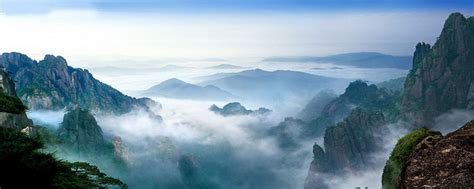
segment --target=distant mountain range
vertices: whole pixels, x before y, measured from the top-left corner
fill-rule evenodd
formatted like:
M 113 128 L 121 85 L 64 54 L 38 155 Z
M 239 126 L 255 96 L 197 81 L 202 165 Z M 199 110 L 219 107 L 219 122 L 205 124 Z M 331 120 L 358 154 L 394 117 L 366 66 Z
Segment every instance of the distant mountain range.
M 246 69 L 249 67 L 235 66 L 237 65 L 225 64 L 221 64 L 219 65 L 208 67 L 206 68 L 210 69 Z
M 376 52 L 357 52 L 355 53 L 348 53 L 325 56 L 320 57 L 318 56 L 305 56 L 283 57 L 275 57 L 267 58 L 262 61 L 267 62 L 298 62 L 321 63 L 331 63 L 337 65 L 351 66 L 363 68 L 388 68 L 407 69 L 411 69 L 412 56 L 396 56 L 384 54 Z
M 237 99 L 237 97 L 228 92 L 221 89 L 217 87 L 212 85 L 208 85 L 203 87 L 195 85 L 173 78 L 162 82 L 140 93 L 146 96 L 160 96 L 170 98 L 184 99 L 201 100 L 226 100 Z
M 274 103 L 284 101 L 288 102 L 292 100 L 301 100 L 305 98 L 311 98 L 321 90 L 326 88 L 335 89 L 342 89 L 350 82 L 347 80 L 327 77 L 319 76 L 302 72 L 281 70 L 271 72 L 258 69 L 232 73 L 221 73 L 203 77 L 195 78 L 202 81 L 199 85 L 204 86 L 209 85 L 213 85 L 240 97 L 248 99 L 270 102 Z

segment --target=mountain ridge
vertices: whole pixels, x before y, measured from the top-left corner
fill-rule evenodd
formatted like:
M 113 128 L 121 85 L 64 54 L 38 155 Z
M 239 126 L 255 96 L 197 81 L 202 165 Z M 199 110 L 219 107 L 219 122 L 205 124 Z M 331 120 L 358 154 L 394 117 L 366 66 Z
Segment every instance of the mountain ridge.
M 410 69 L 411 63 L 411 56 L 397 56 L 379 53 L 380 52 L 355 52 L 351 53 L 345 53 L 326 56 L 304 56 L 282 57 L 272 57 L 261 60 L 264 62 L 297 62 L 320 63 L 332 63 L 338 65 L 353 66 L 363 68 L 391 68 L 406 69 Z
M 116 113 L 125 113 L 130 111 L 136 107 L 148 108 L 148 104 L 155 103 L 150 99 L 144 98 L 138 99 L 126 95 L 106 84 L 94 78 L 92 74 L 86 69 L 74 68 L 68 65 L 66 60 L 61 56 L 45 55 L 44 59 L 39 61 L 33 60 L 24 54 L 14 52 L 10 53 L 3 53 L 0 57 L 0 63 L 6 70 L 10 72 L 17 85 L 17 93 L 20 99 L 31 109 L 61 109 L 73 105 L 79 105 L 87 109 L 94 110 L 110 111 Z

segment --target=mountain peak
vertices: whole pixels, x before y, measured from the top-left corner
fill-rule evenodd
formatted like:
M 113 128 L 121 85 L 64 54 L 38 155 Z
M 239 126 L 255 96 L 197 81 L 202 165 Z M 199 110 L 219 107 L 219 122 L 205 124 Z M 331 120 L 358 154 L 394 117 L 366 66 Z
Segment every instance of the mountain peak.
M 405 82 L 404 96 L 402 102 L 401 108 L 402 116 L 406 119 L 415 122 L 416 127 L 423 126 L 429 127 L 433 125 L 434 118 L 452 109 L 474 109 L 474 85 L 472 85 L 474 66 L 472 63 L 474 60 L 472 53 L 474 50 L 474 25 L 473 18 L 466 19 L 461 13 L 453 13 L 447 18 L 441 33 L 436 42 L 431 48 L 429 44 L 423 43 L 419 43 L 416 47 L 413 59 L 413 66 L 409 73 Z
M 189 84 L 185 82 L 176 78 L 172 78 L 167 80 L 166 80 L 160 83 L 159 85 L 182 85 Z
M 66 59 L 61 56 L 56 56 L 48 54 L 46 55 L 45 55 L 44 59 L 40 61 L 40 63 L 45 64 L 47 64 L 49 66 L 53 65 L 60 66 L 66 68 L 68 66 L 67 63 Z

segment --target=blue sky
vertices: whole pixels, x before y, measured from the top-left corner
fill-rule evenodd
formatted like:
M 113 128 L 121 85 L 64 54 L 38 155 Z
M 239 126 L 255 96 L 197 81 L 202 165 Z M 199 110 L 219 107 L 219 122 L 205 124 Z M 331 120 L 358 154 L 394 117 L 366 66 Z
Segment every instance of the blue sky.
M 374 10 L 430 10 L 461 9 L 468 10 L 474 8 L 474 1 L 470 0 L 78 0 L 74 1 L 70 0 L 0 0 L 0 7 L 3 12 L 12 14 L 31 13 L 45 13 L 53 10 L 62 8 L 67 9 L 94 9 L 100 11 L 113 11 L 136 12 L 158 11 L 171 12 L 191 12 L 200 13 L 204 12 L 208 13 L 213 12 L 236 12 L 269 11 L 291 12 L 294 11 L 332 11 L 363 10 L 367 11 Z

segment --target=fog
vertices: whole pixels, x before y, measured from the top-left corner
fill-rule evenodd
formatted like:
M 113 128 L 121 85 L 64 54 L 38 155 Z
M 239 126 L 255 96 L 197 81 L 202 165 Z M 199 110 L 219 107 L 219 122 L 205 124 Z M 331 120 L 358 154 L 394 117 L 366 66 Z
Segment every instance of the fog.
M 161 104 L 151 108 L 156 114 L 162 115 L 163 120 L 158 119 L 151 113 L 141 109 L 137 109 L 122 115 L 115 115 L 98 112 L 93 113 L 104 133 L 105 139 L 110 142 L 113 137 L 120 136 L 128 153 L 126 173 L 117 171 L 121 169 L 111 167 L 107 162 L 95 162 L 99 167 L 112 176 L 117 176 L 123 180 L 132 188 L 265 188 L 302 188 L 312 159 L 312 146 L 315 142 L 322 145 L 323 138 L 299 141 L 302 145 L 291 151 L 285 151 L 279 148 L 277 140 L 266 133 L 269 128 L 275 126 L 286 117 L 284 113 L 277 111 L 264 115 L 241 115 L 224 117 L 207 110 L 213 103 L 222 106 L 226 102 L 207 102 L 158 98 L 153 98 Z M 388 131 L 379 136 L 383 139 L 382 149 L 373 154 L 370 160 L 374 165 L 362 170 L 355 170 L 336 175 L 320 175 L 325 183 L 332 188 L 350 188 L 359 187 L 380 188 L 382 172 L 386 161 L 398 140 L 409 132 L 403 125 L 408 123 L 398 123 L 386 125 Z M 458 128 L 468 121 L 474 115 L 472 111 L 453 110 L 438 117 L 434 129 L 446 134 Z M 57 128 L 62 120 L 64 111 L 29 111 L 28 116 L 38 125 L 46 126 L 53 129 Z M 56 154 L 59 158 L 74 161 L 89 161 L 72 154 Z M 182 166 L 184 160 L 189 160 L 192 166 L 188 168 L 194 173 L 193 177 L 185 175 L 186 169 Z M 258 107 L 258 104 L 243 104 L 249 107 Z M 448 129 L 445 125 L 455 125 Z
M 94 113 L 99 125 L 102 129 L 106 140 L 111 141 L 112 137 L 117 136 L 121 137 L 129 155 L 128 169 L 127 174 L 113 172 L 116 170 L 98 162 L 98 166 L 109 174 L 120 177 L 132 188 L 185 188 L 190 187 L 189 178 L 184 177 L 179 169 L 179 162 L 182 157 L 192 157 L 198 177 L 200 186 L 223 188 L 302 188 L 312 156 L 311 152 L 314 141 L 308 141 L 298 149 L 291 152 L 284 152 L 279 149 L 277 142 L 266 134 L 267 129 L 278 124 L 284 117 L 276 111 L 266 115 L 243 115 L 223 117 L 208 110 L 211 105 L 215 103 L 221 106 L 224 102 L 204 102 L 161 98 L 156 100 L 160 102 L 162 108 L 155 108 L 156 113 L 162 116 L 163 122 L 146 111 L 138 109 L 123 115 L 114 115 L 98 112 Z M 63 111 L 30 111 L 29 115 L 35 122 L 51 125 L 51 128 L 57 128 L 63 117 Z M 86 161 L 73 155 L 56 154 L 62 159 L 78 161 Z M 249 104 L 248 107 L 259 106 Z

